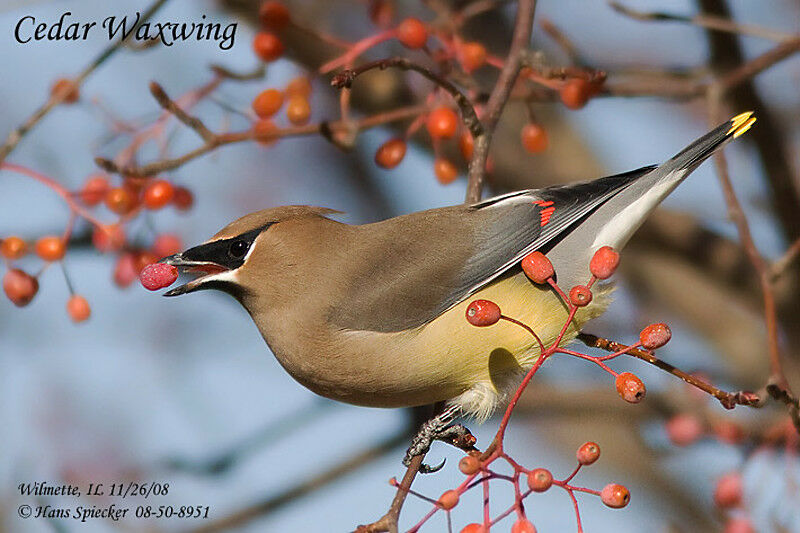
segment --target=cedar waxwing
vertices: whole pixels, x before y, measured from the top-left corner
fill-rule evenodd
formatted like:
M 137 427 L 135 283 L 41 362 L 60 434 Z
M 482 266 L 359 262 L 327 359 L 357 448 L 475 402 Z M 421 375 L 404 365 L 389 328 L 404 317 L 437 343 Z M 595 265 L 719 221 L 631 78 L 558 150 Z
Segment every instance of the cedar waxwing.
M 484 328 L 471 326 L 464 317 L 468 304 L 478 297 L 496 302 L 505 314 L 527 323 L 547 346 L 554 342 L 567 317 L 567 307 L 549 286 L 533 284 L 521 270 L 520 260 L 532 251 L 542 250 L 554 265 L 558 284 L 565 289 L 589 282 L 589 260 L 599 247 L 610 246 L 619 251 L 661 201 L 707 157 L 752 126 L 755 118 L 747 111 L 700 138 L 665 163 L 578 184 L 514 192 L 476 203 L 428 210 L 365 225 L 348 225 L 327 218 L 335 210 L 304 206 L 279 207 L 251 213 L 231 223 L 205 243 L 160 261 L 207 274 L 164 294 L 170 297 L 208 288 L 230 293 L 245 307 L 280 363 L 297 381 L 318 394 L 339 401 L 365 406 L 404 407 L 448 401 L 454 411 L 485 420 L 512 390 L 539 356 L 538 344 L 527 332 L 505 320 Z M 571 341 L 586 321 L 603 313 L 610 302 L 610 285 L 595 287 L 593 302 L 579 311 L 563 342 Z

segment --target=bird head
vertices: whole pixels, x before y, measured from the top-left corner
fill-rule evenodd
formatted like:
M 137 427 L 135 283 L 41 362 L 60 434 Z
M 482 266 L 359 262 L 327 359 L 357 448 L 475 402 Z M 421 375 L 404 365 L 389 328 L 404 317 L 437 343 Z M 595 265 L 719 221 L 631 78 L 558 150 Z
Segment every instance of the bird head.
M 281 285 L 303 259 L 298 256 L 303 245 L 302 227 L 309 221 L 325 220 L 324 215 L 339 212 L 326 208 L 299 206 L 286 206 L 259 211 L 244 216 L 226 226 L 206 242 L 176 254 L 163 258 L 159 262 L 177 267 L 181 271 L 202 275 L 185 284 L 166 292 L 164 296 L 176 296 L 207 289 L 221 290 L 232 295 L 243 302 L 247 297 Z

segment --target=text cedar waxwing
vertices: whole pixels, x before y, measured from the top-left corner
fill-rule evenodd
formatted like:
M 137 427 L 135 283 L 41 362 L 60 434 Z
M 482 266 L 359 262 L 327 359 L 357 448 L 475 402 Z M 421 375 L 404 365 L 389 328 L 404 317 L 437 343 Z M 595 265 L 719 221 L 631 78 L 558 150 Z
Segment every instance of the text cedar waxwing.
M 248 214 L 225 227 L 207 242 L 165 259 L 161 262 L 207 274 L 166 293 L 169 297 L 204 289 L 216 289 L 232 294 L 247 310 L 279 362 L 300 384 L 325 397 L 362 406 L 405 407 L 449 401 L 449 416 L 458 411 L 484 420 L 515 387 L 540 354 L 535 340 L 522 329 L 504 320 L 485 328 L 474 327 L 465 320 L 465 309 L 476 297 L 496 302 L 505 314 L 530 325 L 546 346 L 554 341 L 568 316 L 566 306 L 549 286 L 532 284 L 521 270 L 520 260 L 531 251 L 542 250 L 554 265 L 558 284 L 567 289 L 588 282 L 590 258 L 598 248 L 608 245 L 619 251 L 659 203 L 707 157 L 750 127 L 756 119 L 748 111 L 714 129 L 663 164 L 578 184 L 509 193 L 474 204 L 432 209 L 365 225 L 349 225 L 326 218 L 334 210 L 307 206 L 278 207 Z M 604 312 L 611 300 L 609 286 L 596 288 L 592 303 L 580 310 L 564 341 L 569 342 L 586 321 Z

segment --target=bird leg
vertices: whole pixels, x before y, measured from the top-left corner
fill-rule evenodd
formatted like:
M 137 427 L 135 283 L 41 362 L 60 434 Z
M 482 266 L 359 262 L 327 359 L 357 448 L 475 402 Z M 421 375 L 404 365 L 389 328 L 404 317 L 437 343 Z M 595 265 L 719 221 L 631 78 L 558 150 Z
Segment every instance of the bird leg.
M 435 440 L 441 440 L 466 451 L 473 450 L 476 439 L 464 425 L 451 423 L 460 411 L 460 407 L 456 405 L 451 405 L 438 415 L 422 424 L 418 433 L 414 436 L 403 460 L 403 464 L 408 467 L 415 456 L 426 454 Z M 434 467 L 423 463 L 419 469 L 420 473 L 432 473 L 441 469 L 447 460 L 443 460 L 440 464 Z

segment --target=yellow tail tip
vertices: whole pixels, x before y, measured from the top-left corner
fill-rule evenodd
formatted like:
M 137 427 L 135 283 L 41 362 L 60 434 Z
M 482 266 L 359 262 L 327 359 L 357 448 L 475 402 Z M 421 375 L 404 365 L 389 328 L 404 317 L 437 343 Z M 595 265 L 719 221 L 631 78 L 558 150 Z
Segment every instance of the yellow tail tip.
M 730 120 L 731 124 L 731 127 L 727 133 L 728 135 L 732 134 L 734 138 L 736 138 L 745 133 L 752 125 L 756 121 L 756 117 L 753 116 L 754 111 L 747 111 L 736 116 Z

